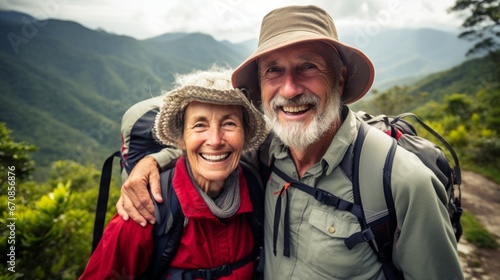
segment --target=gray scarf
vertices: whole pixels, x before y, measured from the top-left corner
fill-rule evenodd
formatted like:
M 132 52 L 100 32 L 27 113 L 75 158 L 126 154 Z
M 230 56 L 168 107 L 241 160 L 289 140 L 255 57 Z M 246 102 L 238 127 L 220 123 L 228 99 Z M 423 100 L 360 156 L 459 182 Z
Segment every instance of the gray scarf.
M 238 210 L 240 206 L 239 176 L 238 167 L 233 171 L 224 182 L 224 186 L 221 192 L 218 197 L 214 200 L 205 193 L 201 188 L 193 177 L 189 162 L 186 160 L 187 169 L 191 180 L 198 191 L 209 208 L 214 215 L 219 218 L 228 218 L 234 215 Z

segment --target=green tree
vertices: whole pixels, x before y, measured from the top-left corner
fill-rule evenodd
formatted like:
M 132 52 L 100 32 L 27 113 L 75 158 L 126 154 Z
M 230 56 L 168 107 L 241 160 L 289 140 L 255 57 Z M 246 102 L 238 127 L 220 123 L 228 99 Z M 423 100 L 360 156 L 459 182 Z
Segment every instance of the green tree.
M 494 176 L 500 166 L 500 140 L 498 138 L 500 119 L 499 101 L 500 99 L 500 89 L 492 87 L 485 87 L 472 97 L 462 94 L 457 93 L 446 96 L 443 103 L 430 102 L 420 108 L 415 112 L 419 115 L 434 129 L 444 137 L 455 149 L 458 153 L 461 161 L 466 168 L 479 171 L 488 176 Z M 424 131 L 419 131 L 420 135 L 426 138 L 431 137 Z
M 91 166 L 83 166 L 70 161 L 60 161 L 53 164 L 49 178 L 46 183 L 21 182 L 16 188 L 25 190 L 16 197 L 16 204 L 15 215 L 17 219 L 15 232 L 16 274 L 0 272 L 0 278 L 22 276 L 23 279 L 77 279 L 83 271 L 90 255 L 100 173 Z M 113 181 L 108 202 L 107 221 L 115 214 L 114 206 L 119 196 L 119 188 L 117 183 Z M 9 216 L 6 195 L 0 195 L 0 222 L 7 223 Z M 8 227 L 0 228 L 0 251 L 5 252 L 9 249 L 7 240 L 10 233 Z M 4 264 L 7 260 L 5 254 L 1 258 Z M 39 190 L 48 190 L 41 194 Z
M 445 113 L 458 117 L 460 122 L 461 123 L 465 122 L 470 119 L 475 110 L 473 104 L 473 100 L 465 94 L 458 94 L 456 93 L 445 97 L 445 105 L 446 103 Z
M 476 95 L 476 99 L 478 103 L 478 112 L 481 112 L 482 117 L 482 121 L 484 121 L 488 128 L 494 130 L 498 134 L 500 134 L 500 82 L 492 86 L 479 91 Z
M 488 53 L 500 51 L 500 0 L 457 0 L 454 6 L 450 8 L 450 12 L 458 12 L 468 10 L 470 13 L 461 26 L 465 29 L 459 36 L 461 38 L 465 38 L 477 42 L 468 52 L 468 54 L 473 54 L 485 52 Z
M 379 92 L 376 90 L 373 91 L 374 96 L 373 100 L 370 104 L 370 113 L 377 114 L 393 115 L 397 115 L 405 112 L 410 111 L 416 106 L 421 103 L 423 99 L 427 97 L 427 93 L 423 92 L 416 94 L 411 93 L 409 86 L 395 86 L 384 92 Z
M 21 142 L 15 142 L 11 135 L 11 130 L 8 129 L 4 123 L 0 123 L 0 186 L 3 186 L 7 182 L 9 175 L 9 171 L 14 175 L 16 181 L 29 178 L 34 169 L 34 162 L 29 155 L 36 150 L 36 146 Z
M 82 272 L 90 256 L 93 228 L 99 185 L 100 172 L 90 165 L 84 166 L 72 161 L 58 161 L 53 163 L 47 181 L 42 183 L 32 181 L 28 176 L 34 169 L 34 163 L 30 158 L 30 153 L 36 150 L 35 146 L 24 143 L 16 143 L 10 136 L 11 131 L 0 123 L 0 158 L 3 168 L 7 167 L 0 177 L 4 191 L 0 192 L 0 223 L 12 226 L 0 228 L 0 252 L 7 252 L 0 257 L 3 264 L 8 264 L 6 268 L 0 272 L 0 279 L 77 279 Z M 119 196 L 119 188 L 117 182 L 113 181 L 108 206 L 107 220 L 111 218 L 114 213 L 114 204 Z M 7 170 L 15 170 L 15 177 L 7 174 Z M 6 270 L 10 267 L 8 261 L 12 261 L 12 270 Z M 11 252 L 11 256 L 6 255 Z

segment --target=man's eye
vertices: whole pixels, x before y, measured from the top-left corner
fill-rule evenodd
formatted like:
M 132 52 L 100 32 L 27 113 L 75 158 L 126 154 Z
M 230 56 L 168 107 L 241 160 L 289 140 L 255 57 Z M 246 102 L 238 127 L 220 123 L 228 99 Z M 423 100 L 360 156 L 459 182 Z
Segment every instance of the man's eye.
M 271 67 L 267 69 L 267 73 L 270 73 L 279 72 L 282 70 L 278 67 Z
M 317 66 L 313 64 L 311 64 L 307 63 L 309 64 L 305 64 L 300 68 L 303 70 L 317 69 Z
M 318 72 L 319 68 L 314 64 L 307 63 L 307 64 L 302 65 L 298 70 L 302 75 L 306 75 L 306 76 L 310 75 L 314 75 Z
M 265 69 L 262 74 L 263 77 L 272 78 L 278 77 L 284 71 L 279 67 L 270 67 L 266 69 Z

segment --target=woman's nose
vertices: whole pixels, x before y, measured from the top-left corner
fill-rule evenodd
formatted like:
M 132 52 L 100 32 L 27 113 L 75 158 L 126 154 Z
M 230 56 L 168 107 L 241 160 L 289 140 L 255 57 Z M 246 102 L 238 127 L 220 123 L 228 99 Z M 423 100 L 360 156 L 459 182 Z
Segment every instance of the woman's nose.
M 213 146 L 215 146 L 223 144 L 223 133 L 219 127 L 213 127 L 215 128 L 210 128 L 209 132 L 208 143 L 209 144 Z

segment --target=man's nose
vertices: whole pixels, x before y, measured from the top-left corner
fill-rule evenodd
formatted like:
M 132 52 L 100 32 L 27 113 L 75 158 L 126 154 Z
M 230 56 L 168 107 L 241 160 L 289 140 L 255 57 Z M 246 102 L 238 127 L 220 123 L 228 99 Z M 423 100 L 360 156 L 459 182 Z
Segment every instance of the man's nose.
M 291 99 L 296 96 L 303 93 L 303 88 L 300 83 L 298 75 L 292 71 L 287 71 L 284 76 L 283 78 L 283 82 L 281 86 L 281 90 L 280 92 L 282 96 L 288 99 Z

